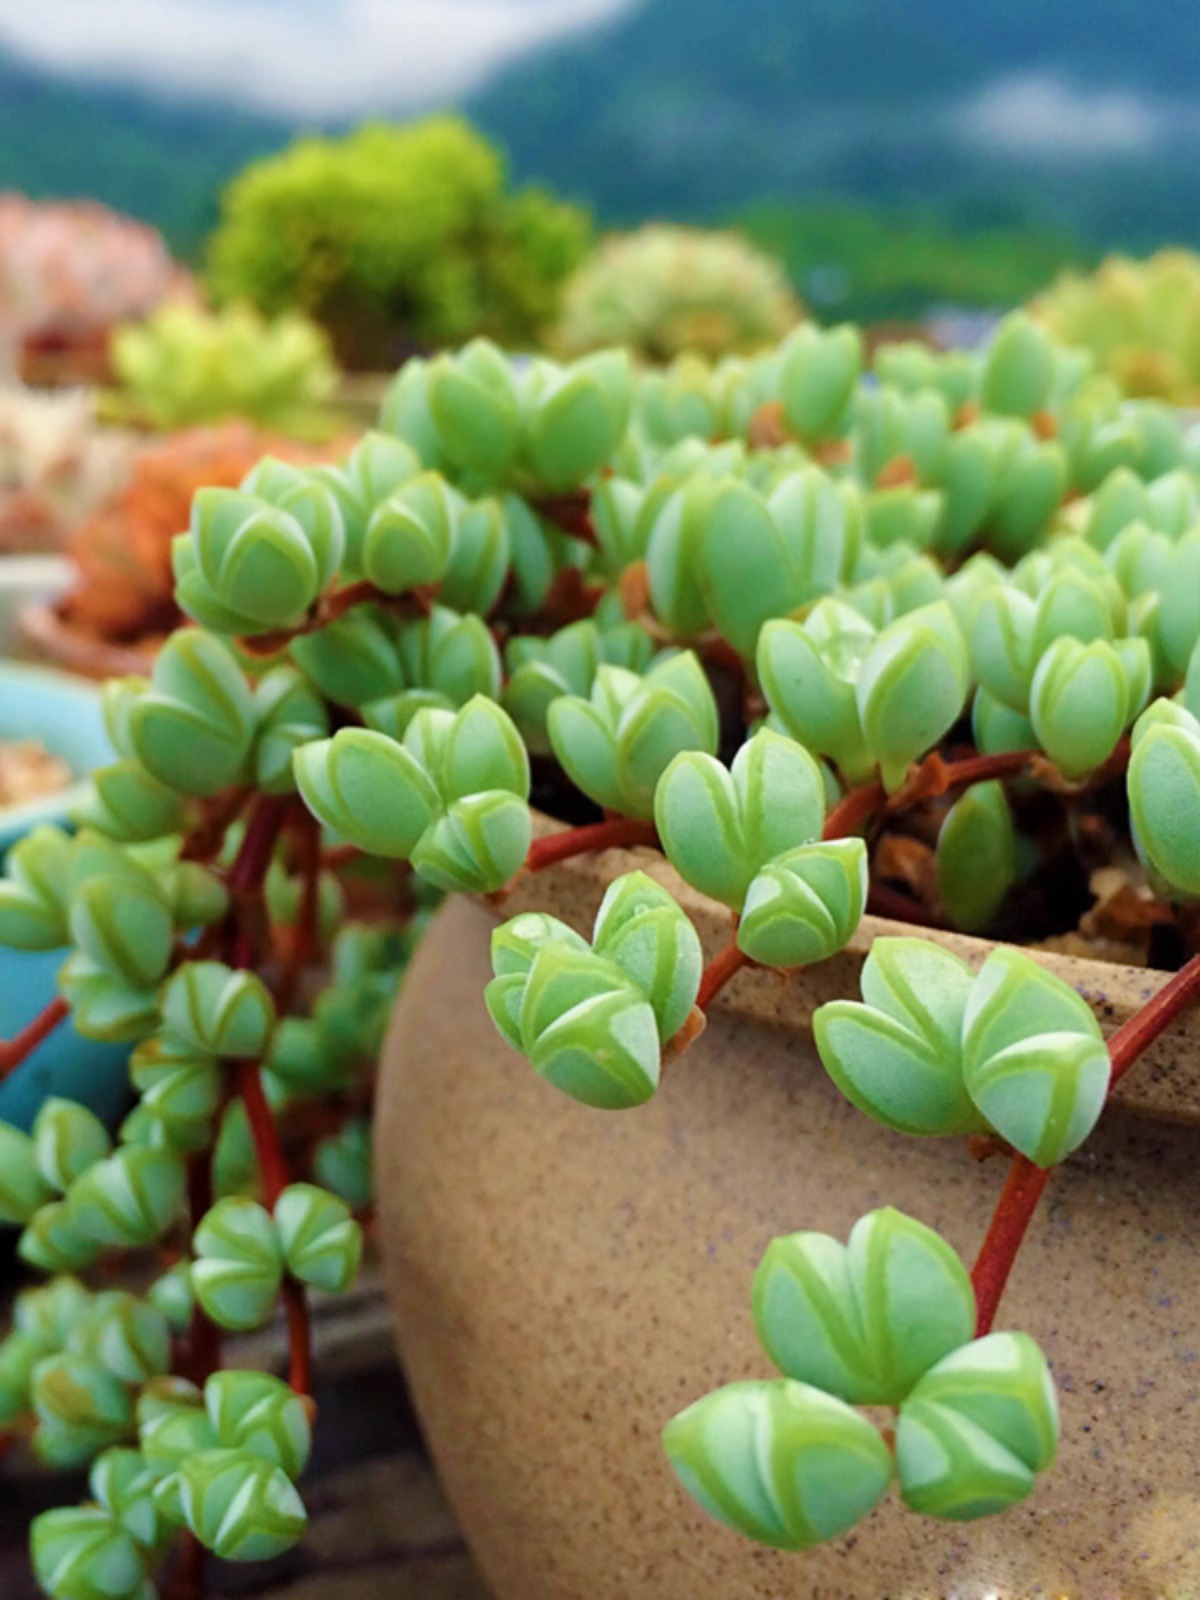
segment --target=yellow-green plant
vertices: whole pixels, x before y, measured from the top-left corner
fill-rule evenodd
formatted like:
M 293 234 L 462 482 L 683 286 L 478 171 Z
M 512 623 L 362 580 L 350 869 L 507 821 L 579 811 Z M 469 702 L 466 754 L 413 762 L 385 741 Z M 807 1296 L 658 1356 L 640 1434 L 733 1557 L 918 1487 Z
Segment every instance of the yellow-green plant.
M 112 364 L 120 387 L 106 399 L 108 409 L 137 422 L 168 431 L 235 418 L 297 438 L 329 436 L 338 424 L 326 406 L 339 377 L 325 333 L 307 318 L 292 311 L 267 318 L 245 304 L 213 312 L 189 306 L 165 306 L 144 323 L 120 328 L 112 341 Z
M 1090 274 L 1064 273 L 1030 308 L 1057 340 L 1089 349 L 1102 369 L 1112 374 L 1130 395 L 1159 397 L 1180 404 L 1195 405 L 1200 394 L 1200 256 L 1183 249 L 1165 249 L 1142 261 L 1113 255 Z
M 218 300 L 247 299 L 269 314 L 297 306 L 328 327 L 345 362 L 382 369 L 411 348 L 457 342 L 481 332 L 507 343 L 529 343 L 557 313 L 561 285 L 589 247 L 590 225 L 583 212 L 536 189 L 508 190 L 501 154 L 462 119 L 440 116 L 403 126 L 370 123 L 343 137 L 309 137 L 246 169 L 227 189 L 209 255 L 209 282 Z
M 753 352 L 778 340 L 803 314 L 780 265 L 736 233 L 650 223 L 630 234 L 609 236 L 570 282 L 557 338 L 564 351 L 576 353 L 620 343 L 652 362 L 666 362 L 687 351 L 713 358 L 727 354 Z

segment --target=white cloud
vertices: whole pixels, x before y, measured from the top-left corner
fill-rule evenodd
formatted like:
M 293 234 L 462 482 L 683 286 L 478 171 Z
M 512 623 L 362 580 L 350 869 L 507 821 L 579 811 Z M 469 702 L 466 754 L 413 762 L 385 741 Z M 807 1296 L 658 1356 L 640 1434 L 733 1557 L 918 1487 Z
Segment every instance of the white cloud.
M 420 105 L 448 99 L 472 87 L 489 69 L 542 43 L 566 35 L 625 9 L 632 0 L 50 0 L 0 0 L 0 40 L 25 58 L 62 72 L 218 97 L 271 110 L 319 116 L 339 116 Z
M 956 119 L 960 131 L 977 144 L 1008 155 L 1071 160 L 1146 153 L 1158 146 L 1169 134 L 1173 119 L 1150 98 L 1131 91 L 1112 89 L 1082 89 L 1050 74 L 1026 74 L 998 79 L 960 109 Z

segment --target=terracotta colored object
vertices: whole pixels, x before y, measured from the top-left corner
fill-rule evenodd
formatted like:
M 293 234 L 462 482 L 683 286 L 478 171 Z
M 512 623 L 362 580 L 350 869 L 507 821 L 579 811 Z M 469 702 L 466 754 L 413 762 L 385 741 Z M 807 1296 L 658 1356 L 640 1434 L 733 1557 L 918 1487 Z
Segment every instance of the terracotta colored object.
M 1195 1224 L 1200 1108 L 1200 1018 L 1186 1015 L 1130 1074 L 1086 1150 L 1058 1173 L 1013 1276 L 997 1325 L 1027 1329 L 1046 1349 L 1059 1383 L 1064 1422 L 1060 1461 L 1026 1504 L 1001 1517 L 963 1525 L 917 1519 L 893 1498 L 846 1539 L 798 1557 L 756 1547 L 708 1521 L 676 1484 L 659 1447 L 660 1426 L 686 1403 L 730 1379 L 771 1375 L 750 1325 L 751 1275 L 770 1237 L 803 1226 L 841 1235 L 868 1208 L 891 1202 L 940 1230 L 972 1261 L 1007 1171 L 1004 1161 L 976 1164 L 961 1141 L 918 1141 L 888 1133 L 851 1108 L 820 1069 L 806 1028 L 815 1004 L 857 993 L 856 974 L 874 935 L 909 930 L 869 918 L 847 952 L 785 982 L 765 972 L 742 973 L 724 993 L 701 1040 L 671 1068 L 651 1105 L 622 1115 L 589 1111 L 553 1091 L 498 1039 L 482 1004 L 494 912 L 460 900 L 440 911 L 409 973 L 386 1050 L 376 1127 L 381 1232 L 403 1358 L 446 1487 L 497 1600 L 853 1600 L 1058 1596 L 1092 1600 L 1182 1600 L 1200 1591 L 1200 1461 L 1194 1444 L 1200 1407 L 1200 1245 Z M 696 920 L 709 956 L 728 940 L 728 912 L 690 893 L 649 853 L 614 853 L 568 863 L 518 886 L 504 913 L 538 905 L 587 930 L 606 882 L 637 865 L 662 875 Z M 1049 955 L 1041 960 L 1084 992 L 1106 1028 L 1119 1024 L 1163 979 L 1143 970 Z M 986 942 L 922 931 L 980 963 Z
M 71 671 L 96 679 L 148 671 L 162 643 L 183 619 L 175 602 L 170 548 L 175 535 L 187 528 L 194 492 L 205 486 L 236 487 L 265 454 L 304 464 L 335 459 L 349 450 L 351 441 L 344 437 L 323 446 L 312 446 L 256 429 L 237 419 L 221 425 L 180 431 L 146 446 L 135 457 L 128 485 L 83 524 L 69 548 L 76 578 L 67 592 L 53 603 L 32 606 L 21 616 L 22 633 L 39 656 Z

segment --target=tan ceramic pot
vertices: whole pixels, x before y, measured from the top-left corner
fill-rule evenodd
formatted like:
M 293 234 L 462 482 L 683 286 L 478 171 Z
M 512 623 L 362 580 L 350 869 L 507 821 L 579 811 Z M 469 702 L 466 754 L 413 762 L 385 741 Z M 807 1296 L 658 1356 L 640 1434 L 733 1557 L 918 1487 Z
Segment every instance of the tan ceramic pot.
M 919 1141 L 887 1133 L 851 1108 L 820 1069 L 806 1026 L 816 1003 L 857 992 L 856 973 L 873 936 L 900 926 L 868 920 L 851 951 L 787 982 L 763 972 L 741 974 L 724 994 L 702 1039 L 672 1067 L 652 1104 L 619 1116 L 578 1107 L 545 1084 L 497 1037 L 482 1004 L 493 912 L 459 900 L 440 911 L 410 971 L 387 1046 L 377 1124 L 381 1227 L 403 1358 L 446 1487 L 497 1600 L 1017 1600 L 1195 1600 L 1200 1583 L 1200 1021 L 1185 1018 L 1129 1076 L 1095 1136 L 1057 1177 L 1035 1220 L 998 1321 L 1034 1334 L 1053 1363 L 1063 1407 L 1060 1462 L 1021 1508 L 973 1525 L 938 1524 L 909 1515 L 893 1498 L 847 1538 L 799 1557 L 760 1549 L 708 1521 L 678 1488 L 659 1448 L 660 1426 L 686 1403 L 727 1380 L 770 1375 L 748 1315 L 751 1275 L 771 1236 L 805 1226 L 844 1236 L 862 1211 L 890 1202 L 940 1230 L 971 1261 L 1005 1176 L 1004 1161 L 974 1162 L 961 1141 Z M 728 912 L 689 893 L 648 853 L 616 853 L 566 864 L 519 887 L 505 911 L 539 905 L 586 931 L 605 885 L 618 872 L 647 865 L 681 895 L 711 952 L 728 939 Z M 1114 1026 L 1163 980 L 1156 973 L 1047 957 Z M 981 941 L 937 935 L 977 963 L 990 948 Z

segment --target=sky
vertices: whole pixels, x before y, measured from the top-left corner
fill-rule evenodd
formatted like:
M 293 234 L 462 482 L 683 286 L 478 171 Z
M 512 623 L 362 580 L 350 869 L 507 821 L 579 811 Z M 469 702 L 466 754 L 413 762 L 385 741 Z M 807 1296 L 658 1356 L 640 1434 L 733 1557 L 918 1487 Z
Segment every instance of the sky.
M 338 117 L 382 110 L 403 110 L 452 99 L 475 85 L 493 68 L 535 46 L 572 34 L 634 5 L 638 0 L 0 0 L 0 42 L 37 64 L 62 72 L 236 101 L 262 110 L 317 117 Z

